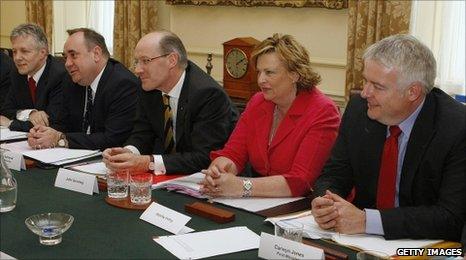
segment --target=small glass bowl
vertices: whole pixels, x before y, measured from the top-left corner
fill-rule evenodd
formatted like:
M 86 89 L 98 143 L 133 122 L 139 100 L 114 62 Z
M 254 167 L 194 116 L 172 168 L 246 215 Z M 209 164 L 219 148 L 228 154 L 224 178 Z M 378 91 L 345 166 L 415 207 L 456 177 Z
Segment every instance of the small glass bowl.
M 62 234 L 68 230 L 74 221 L 74 217 L 68 214 L 62 213 L 42 213 L 44 214 L 39 214 L 28 217 L 25 221 L 26 226 L 35 234 L 39 235 L 39 240 L 41 244 L 46 245 L 54 245 L 59 244 L 62 240 Z

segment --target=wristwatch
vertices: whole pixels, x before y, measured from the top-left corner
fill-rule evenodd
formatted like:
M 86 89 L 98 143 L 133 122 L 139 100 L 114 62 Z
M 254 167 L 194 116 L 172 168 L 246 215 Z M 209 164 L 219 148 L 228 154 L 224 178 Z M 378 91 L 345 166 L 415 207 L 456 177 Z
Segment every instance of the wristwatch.
M 65 134 L 61 133 L 58 141 L 57 144 L 58 147 L 67 147 L 68 142 L 67 141 Z
M 154 171 L 155 169 L 154 157 L 153 155 L 149 155 L 150 159 L 149 165 L 148 167 L 150 171 Z
M 252 191 L 253 185 L 251 180 L 249 179 L 243 179 L 243 192 L 242 197 L 250 197 L 252 195 Z

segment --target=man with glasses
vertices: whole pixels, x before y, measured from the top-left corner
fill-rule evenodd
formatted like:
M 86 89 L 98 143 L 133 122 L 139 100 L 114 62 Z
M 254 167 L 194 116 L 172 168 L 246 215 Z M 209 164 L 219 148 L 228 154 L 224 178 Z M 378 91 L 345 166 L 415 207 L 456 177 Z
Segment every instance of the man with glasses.
M 231 101 L 221 86 L 213 79 L 192 62 L 188 61 L 186 51 L 180 39 L 173 33 L 166 31 L 158 31 L 146 35 L 139 41 L 135 49 L 135 72 L 141 78 L 143 90 L 140 95 L 136 123 L 133 131 L 124 148 L 120 147 L 105 150 L 103 156 L 106 166 L 111 169 L 129 169 L 135 171 L 152 171 L 156 174 L 177 173 L 187 174 L 197 172 L 210 164 L 209 151 L 221 148 L 228 138 L 236 122 L 238 114 Z
M 12 30 L 10 37 L 13 54 L 13 60 L 16 68 L 12 67 L 9 91 L 4 98 L 0 113 L 0 125 L 16 131 L 27 131 L 34 126 L 47 126 L 56 124 L 62 101 L 61 95 L 64 81 L 67 76 L 63 63 L 49 54 L 48 41 L 42 28 L 34 24 L 21 24 Z
M 137 90 L 140 83 L 134 74 L 117 61 L 111 58 L 106 46 L 103 36 L 90 29 L 84 28 L 67 30 L 69 36 L 64 46 L 65 67 L 71 78 L 63 91 L 63 104 L 59 120 L 60 125 L 58 129 L 41 126 L 32 128 L 28 140 L 30 146 L 36 148 L 43 148 L 56 146 L 63 147 L 89 149 L 104 149 L 109 147 L 120 146 L 129 136 L 133 127 L 137 101 Z

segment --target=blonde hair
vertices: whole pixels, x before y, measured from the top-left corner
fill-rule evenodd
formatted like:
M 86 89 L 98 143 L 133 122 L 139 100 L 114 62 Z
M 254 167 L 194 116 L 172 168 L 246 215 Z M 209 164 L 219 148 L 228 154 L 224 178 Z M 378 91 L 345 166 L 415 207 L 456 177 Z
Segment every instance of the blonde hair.
M 256 63 L 259 56 L 270 53 L 276 53 L 284 64 L 288 71 L 295 72 L 300 76 L 296 84 L 298 90 L 310 90 L 320 83 L 321 79 L 320 75 L 313 71 L 310 64 L 309 54 L 307 50 L 290 35 L 283 35 L 276 33 L 271 37 L 269 37 L 257 45 L 254 50 L 251 58 L 254 63 Z

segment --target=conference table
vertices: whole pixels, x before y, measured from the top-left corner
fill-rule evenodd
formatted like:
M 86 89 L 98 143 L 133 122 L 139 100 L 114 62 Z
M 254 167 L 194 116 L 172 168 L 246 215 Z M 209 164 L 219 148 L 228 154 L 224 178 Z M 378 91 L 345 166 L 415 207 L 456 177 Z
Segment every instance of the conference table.
M 140 259 L 144 258 L 161 259 L 175 259 L 175 256 L 152 240 L 154 236 L 172 235 L 170 233 L 158 227 L 139 219 L 142 211 L 119 208 L 105 203 L 106 192 L 101 192 L 92 196 L 60 188 L 54 186 L 57 169 L 46 169 L 32 168 L 22 172 L 12 171 L 18 184 L 17 206 L 12 212 L 0 213 L 0 251 L 19 259 L 66 258 L 101 258 L 114 259 L 125 258 Z M 185 212 L 184 205 L 201 200 L 186 195 L 161 189 L 151 191 L 154 200 L 160 204 L 192 217 L 187 226 L 197 231 L 220 229 L 237 226 L 246 226 L 258 235 L 262 232 L 273 234 L 273 224 L 264 222 L 265 216 L 217 204 L 213 204 L 217 207 L 229 210 L 235 213 L 235 220 L 225 224 L 219 224 L 208 219 Z M 46 212 L 60 212 L 71 214 L 74 218 L 74 222 L 69 230 L 63 234 L 63 240 L 60 244 L 53 246 L 40 245 L 38 237 L 27 228 L 24 222 L 26 218 L 32 215 Z M 342 253 L 350 259 L 354 259 L 356 251 L 322 240 L 308 241 Z M 258 249 L 212 257 L 216 259 L 258 259 Z

